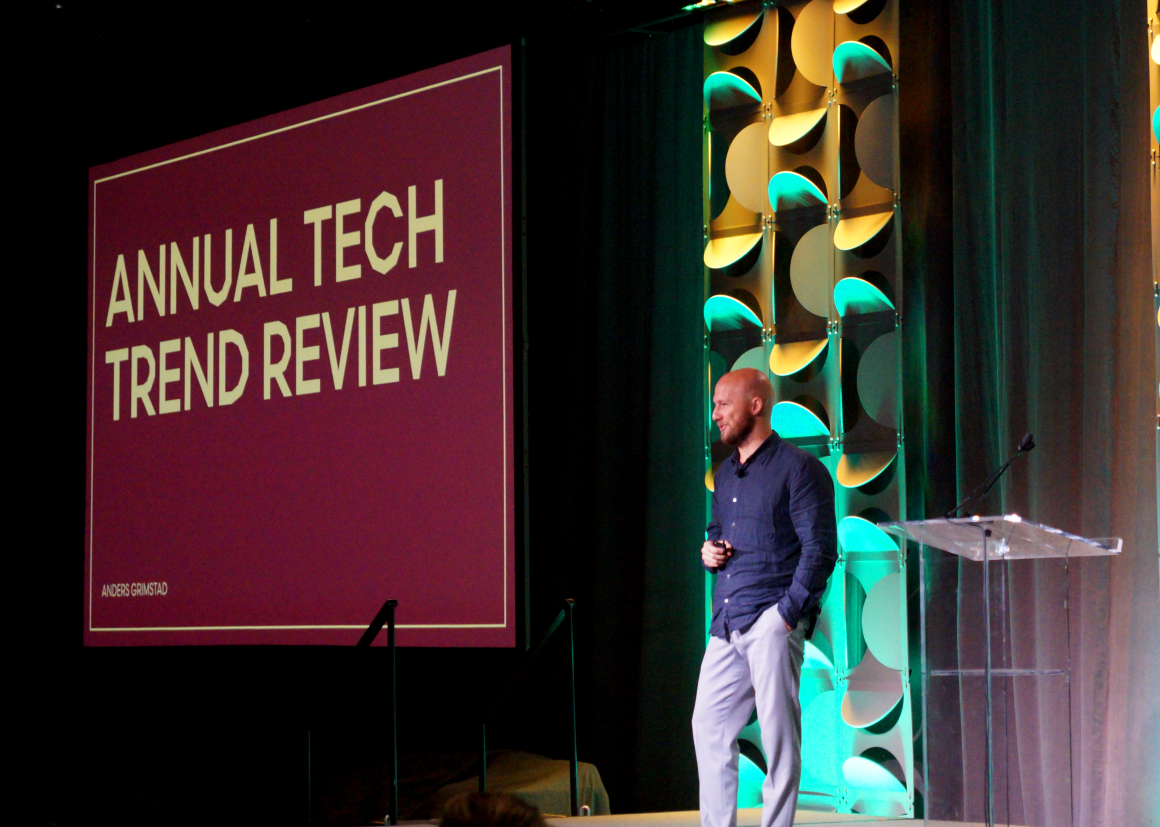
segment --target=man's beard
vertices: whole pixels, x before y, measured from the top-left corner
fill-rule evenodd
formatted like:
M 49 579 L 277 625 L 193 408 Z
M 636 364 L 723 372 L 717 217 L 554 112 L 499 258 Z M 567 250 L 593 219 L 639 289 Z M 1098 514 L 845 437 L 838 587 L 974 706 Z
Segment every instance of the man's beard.
M 743 424 L 733 433 L 727 438 L 723 435 L 721 440 L 731 447 L 737 447 L 744 442 L 754 429 L 756 422 L 756 418 L 751 418 Z

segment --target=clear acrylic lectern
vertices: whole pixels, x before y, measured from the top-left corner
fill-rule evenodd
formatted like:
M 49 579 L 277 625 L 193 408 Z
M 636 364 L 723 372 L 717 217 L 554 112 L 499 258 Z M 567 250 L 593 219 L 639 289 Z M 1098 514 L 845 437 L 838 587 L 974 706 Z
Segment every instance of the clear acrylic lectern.
M 1089 540 L 1009 515 L 998 517 L 971 517 L 878 524 L 885 531 L 919 543 L 920 658 L 922 687 L 923 809 L 925 821 L 1072 827 L 1071 706 L 1068 559 L 1119 554 L 1123 541 L 1116 539 Z

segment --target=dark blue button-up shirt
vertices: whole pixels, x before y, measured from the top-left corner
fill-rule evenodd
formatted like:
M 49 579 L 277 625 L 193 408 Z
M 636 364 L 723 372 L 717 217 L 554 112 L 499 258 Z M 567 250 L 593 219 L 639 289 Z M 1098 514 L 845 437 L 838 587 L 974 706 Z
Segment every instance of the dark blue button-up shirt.
M 838 558 L 833 485 L 829 472 L 819 460 L 774 433 L 742 464 L 736 451 L 721 465 L 715 476 L 712 517 L 707 529 L 708 540 L 727 540 L 733 547 L 733 555 L 717 573 L 713 599 L 712 635 L 726 638 L 733 630 L 744 631 L 771 605 L 776 605 L 786 622 L 794 627 L 800 619 L 817 612 L 828 579 Z

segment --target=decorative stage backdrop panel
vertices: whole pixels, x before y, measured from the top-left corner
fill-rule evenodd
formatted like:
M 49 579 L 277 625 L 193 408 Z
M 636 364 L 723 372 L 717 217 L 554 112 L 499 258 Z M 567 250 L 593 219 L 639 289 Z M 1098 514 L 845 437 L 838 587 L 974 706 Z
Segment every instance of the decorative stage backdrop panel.
M 829 469 L 835 483 L 839 552 L 813 636 L 806 644 L 800 694 L 803 734 L 799 807 L 905 818 L 921 814 L 922 778 L 915 741 L 921 724 L 910 684 L 907 551 L 875 525 L 907 513 L 903 422 L 901 168 L 899 153 L 899 0 L 811 0 L 805 2 L 747 3 L 708 13 L 704 32 L 705 206 L 706 487 L 729 452 L 709 416 L 714 383 L 724 371 L 747 367 L 763 370 L 776 390 L 770 424 L 781 437 L 812 453 Z M 741 806 L 759 806 L 765 763 L 756 719 L 741 734 Z
M 90 170 L 89 391 L 84 641 L 88 645 L 242 644 L 354 644 L 386 598 L 397 598 L 400 645 L 510 646 L 515 644 L 511 279 L 511 57 L 503 48 Z

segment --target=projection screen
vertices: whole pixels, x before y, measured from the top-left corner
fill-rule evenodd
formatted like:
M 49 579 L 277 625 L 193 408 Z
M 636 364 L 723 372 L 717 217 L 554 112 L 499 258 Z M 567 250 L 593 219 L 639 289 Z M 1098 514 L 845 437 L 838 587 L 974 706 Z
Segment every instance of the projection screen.
M 515 644 L 512 273 L 511 56 L 503 48 L 89 170 L 89 365 L 84 640 L 86 645 L 277 644 L 353 644 L 387 598 L 398 599 L 399 644 L 415 646 L 510 646 Z

